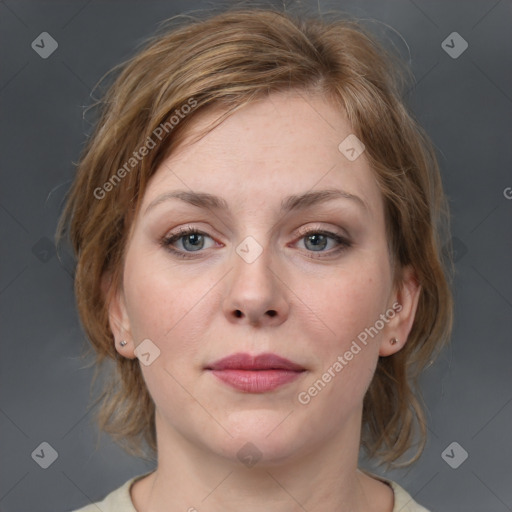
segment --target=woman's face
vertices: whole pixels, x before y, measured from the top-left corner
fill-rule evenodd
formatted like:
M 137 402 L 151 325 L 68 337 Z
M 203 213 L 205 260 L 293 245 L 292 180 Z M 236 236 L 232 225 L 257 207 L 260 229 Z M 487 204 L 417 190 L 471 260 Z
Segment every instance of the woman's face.
M 378 357 L 401 349 L 410 329 L 415 307 L 412 293 L 397 295 L 392 287 L 392 275 L 385 233 L 383 200 L 364 153 L 354 159 L 349 140 L 339 147 L 352 130 L 344 115 L 320 97 L 281 93 L 244 107 L 195 144 L 181 149 L 164 161 L 150 181 L 128 242 L 122 287 L 109 312 L 114 333 L 131 342 L 126 348 L 116 347 L 123 356 L 135 357 L 133 349 L 146 340 L 137 350 L 143 375 L 157 408 L 157 424 L 171 436 L 188 440 L 194 445 L 234 460 L 244 443 L 251 442 L 268 462 L 305 453 L 330 440 L 340 440 L 344 432 L 358 433 L 363 398 L 373 376 Z M 289 367 L 271 358 L 252 359 L 261 354 L 274 354 L 295 364 Z M 217 117 L 211 113 L 198 120 L 193 128 L 202 128 Z M 227 364 L 214 363 L 236 354 Z M 391 337 L 400 339 L 397 345 L 388 344 Z

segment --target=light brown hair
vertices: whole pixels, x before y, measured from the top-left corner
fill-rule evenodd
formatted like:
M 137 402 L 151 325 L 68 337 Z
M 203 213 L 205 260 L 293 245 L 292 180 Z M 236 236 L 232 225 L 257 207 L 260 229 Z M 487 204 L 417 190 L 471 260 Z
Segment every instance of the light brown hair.
M 102 278 L 110 276 L 114 291 L 121 283 L 126 242 L 150 177 L 166 157 L 179 145 L 196 117 L 214 107 L 224 111 L 218 122 L 246 104 L 274 92 L 296 90 L 305 93 L 320 93 L 348 116 L 354 134 L 367 146 L 365 152 L 384 197 L 387 235 L 394 268 L 394 284 L 400 285 L 400 270 L 409 263 L 415 268 L 421 289 L 416 316 L 406 345 L 389 357 L 380 357 L 363 405 L 362 445 L 370 456 L 393 465 L 419 438 L 416 453 L 405 465 L 417 459 L 424 448 L 426 437 L 425 419 L 416 378 L 449 338 L 452 326 L 452 300 L 448 268 L 441 248 L 449 242 L 449 213 L 433 145 L 406 106 L 404 96 L 410 75 L 399 57 L 384 48 L 359 21 L 344 16 L 326 21 L 319 18 L 280 12 L 276 10 L 238 8 L 203 18 L 175 17 L 132 58 L 113 69 L 118 77 L 95 105 L 100 113 L 95 130 L 84 150 L 58 228 L 58 241 L 68 236 L 76 256 L 75 291 L 80 318 L 95 355 L 97 371 L 105 361 L 112 361 L 115 368 L 93 405 L 101 404 L 96 415 L 100 428 L 113 436 L 128 452 L 145 457 L 144 443 L 153 457 L 156 453 L 155 406 L 145 384 L 138 359 L 123 358 L 116 352 L 108 318 L 108 300 L 102 288 Z M 153 132 L 193 98 L 195 108 L 157 140 Z M 126 166 L 134 152 L 146 144 L 150 136 L 156 144 L 141 160 Z M 116 173 L 124 166 L 121 179 L 111 179 Z M 98 192 L 109 181 L 108 192 Z

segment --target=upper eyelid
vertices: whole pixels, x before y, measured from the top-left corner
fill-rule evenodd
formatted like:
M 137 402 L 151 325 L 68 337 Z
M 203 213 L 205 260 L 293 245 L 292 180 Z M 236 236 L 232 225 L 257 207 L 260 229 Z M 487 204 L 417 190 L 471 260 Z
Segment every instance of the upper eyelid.
M 174 241 L 180 240 L 181 238 L 191 234 L 197 234 L 211 238 L 213 241 L 214 237 L 206 232 L 196 228 L 190 228 L 184 227 L 186 228 L 180 227 L 176 232 L 168 234 L 163 237 L 164 240 L 169 240 L 174 239 Z
M 212 238 L 215 236 L 210 234 L 205 230 L 192 226 L 180 226 L 176 231 L 165 236 L 165 238 L 168 238 L 181 235 L 184 236 L 191 233 L 196 233 L 208 236 Z M 348 238 L 348 235 L 337 233 L 334 229 L 321 227 L 317 226 L 303 228 L 303 227 L 297 229 L 297 235 L 304 236 L 310 233 L 323 232 L 330 233 L 339 236 Z
M 297 230 L 299 235 L 301 236 L 309 234 L 309 233 L 322 232 L 330 233 L 337 236 L 348 238 L 348 233 L 339 233 L 333 228 L 327 228 L 319 226 L 312 226 L 308 227 L 302 227 Z

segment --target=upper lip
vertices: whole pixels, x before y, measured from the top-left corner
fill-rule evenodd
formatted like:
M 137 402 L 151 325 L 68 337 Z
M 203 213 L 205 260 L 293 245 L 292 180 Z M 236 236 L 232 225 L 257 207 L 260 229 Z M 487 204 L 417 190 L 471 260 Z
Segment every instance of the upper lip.
M 236 353 L 218 360 L 205 367 L 209 370 L 225 370 L 229 369 L 248 370 L 269 370 L 276 369 L 296 371 L 304 371 L 305 368 L 287 359 L 272 353 L 265 353 L 255 356 L 245 353 Z

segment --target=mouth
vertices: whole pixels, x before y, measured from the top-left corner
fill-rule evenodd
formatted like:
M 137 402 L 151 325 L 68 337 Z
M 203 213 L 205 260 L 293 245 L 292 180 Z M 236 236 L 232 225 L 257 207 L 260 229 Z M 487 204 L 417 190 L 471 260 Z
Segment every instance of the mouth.
M 240 391 L 248 393 L 262 393 L 274 390 L 300 377 L 307 370 L 298 364 L 274 354 L 267 353 L 256 356 L 243 353 L 237 353 L 219 360 L 204 368 L 222 382 Z

